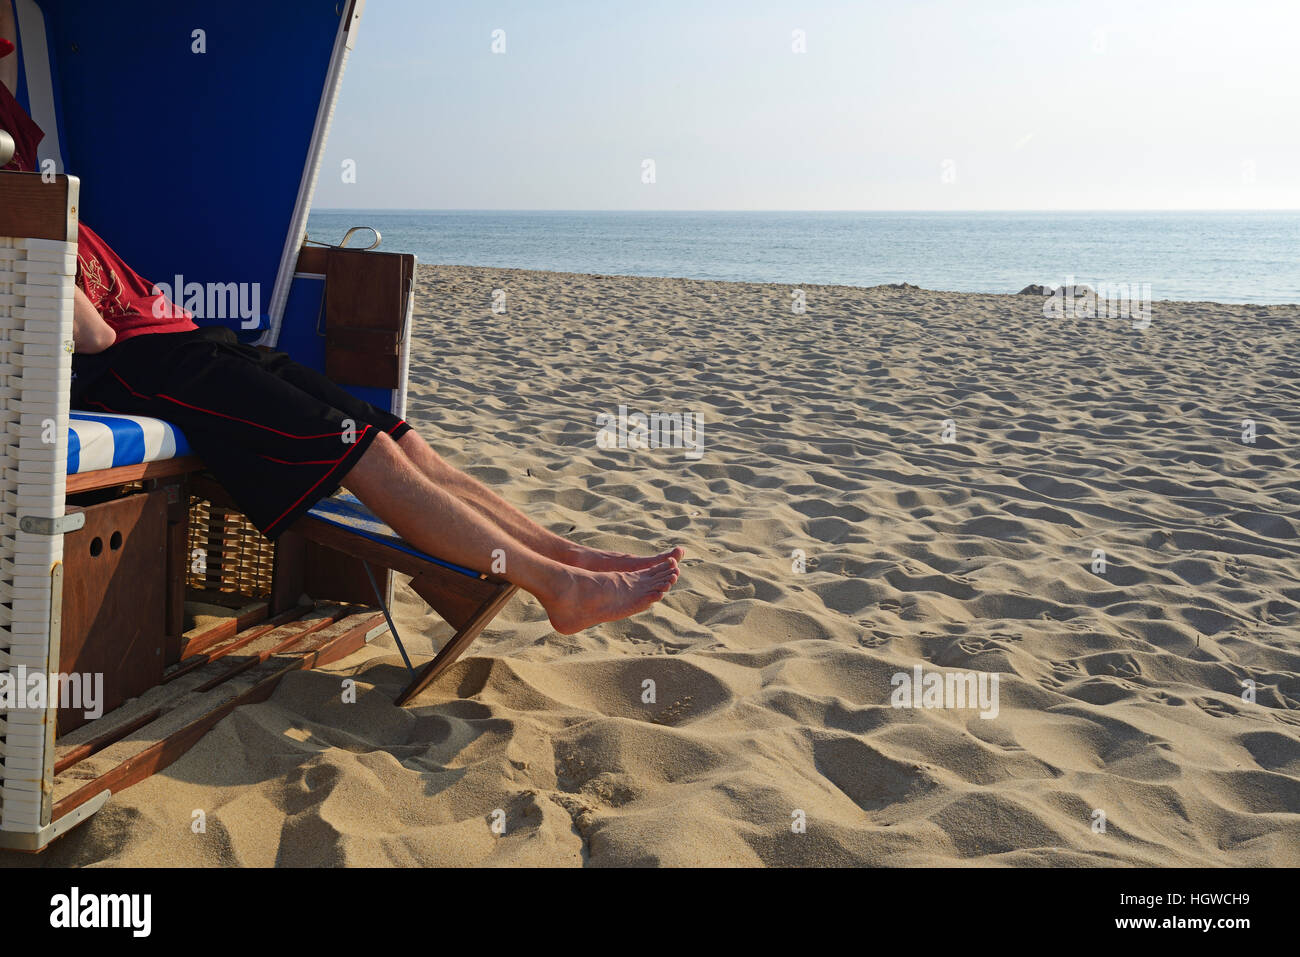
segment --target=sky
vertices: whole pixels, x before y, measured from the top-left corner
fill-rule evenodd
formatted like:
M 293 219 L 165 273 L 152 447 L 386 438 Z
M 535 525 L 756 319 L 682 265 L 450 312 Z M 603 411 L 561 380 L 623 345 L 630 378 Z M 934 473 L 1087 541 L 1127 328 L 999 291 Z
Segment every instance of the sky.
M 314 202 L 316 208 L 646 210 L 1044 210 L 1299 209 L 1300 191 L 1300 0 L 1139 0 L 1074 2 L 991 0 L 869 0 L 786 2 L 763 0 L 523 0 L 368 0 L 345 76 Z M 344 164 L 355 165 L 355 182 L 344 182 Z

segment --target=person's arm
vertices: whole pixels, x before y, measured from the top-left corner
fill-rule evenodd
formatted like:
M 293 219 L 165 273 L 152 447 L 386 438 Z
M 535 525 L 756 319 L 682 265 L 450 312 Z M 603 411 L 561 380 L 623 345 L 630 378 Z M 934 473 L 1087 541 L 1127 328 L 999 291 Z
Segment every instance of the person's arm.
M 0 0 L 0 38 L 10 40 L 16 44 L 17 40 L 16 22 L 14 10 L 11 0 Z M 16 95 L 18 62 L 18 54 L 16 51 L 0 60 L 0 82 L 8 89 L 10 93 Z
M 77 353 L 90 354 L 104 351 L 115 342 L 116 332 L 102 317 L 86 295 L 79 287 L 74 287 L 74 348 Z

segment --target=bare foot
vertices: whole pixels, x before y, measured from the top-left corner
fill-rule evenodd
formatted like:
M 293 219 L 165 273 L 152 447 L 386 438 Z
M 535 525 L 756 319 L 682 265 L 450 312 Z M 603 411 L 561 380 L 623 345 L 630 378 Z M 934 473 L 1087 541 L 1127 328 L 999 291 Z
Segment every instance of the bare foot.
M 574 568 L 566 568 L 554 591 L 548 594 L 537 594 L 555 630 L 562 634 L 572 634 L 599 623 L 622 619 L 639 613 L 661 599 L 676 581 L 679 574 L 675 560 L 669 558 L 653 566 L 635 571 L 596 572 Z
M 574 544 L 564 556 L 556 556 L 555 560 L 570 566 L 597 572 L 638 571 L 654 567 L 667 560 L 680 561 L 684 556 L 683 550 L 679 547 L 657 555 L 644 557 L 629 554 L 590 548 L 585 546 Z

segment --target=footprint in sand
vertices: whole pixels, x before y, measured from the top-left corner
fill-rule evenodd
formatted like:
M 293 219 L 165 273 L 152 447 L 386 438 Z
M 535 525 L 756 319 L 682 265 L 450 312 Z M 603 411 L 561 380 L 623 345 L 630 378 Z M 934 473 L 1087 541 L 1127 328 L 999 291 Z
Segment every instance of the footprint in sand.
M 986 652 L 1002 650 L 1006 650 L 1006 642 L 1019 640 L 1017 636 L 1001 635 L 990 635 L 988 636 L 970 636 L 958 639 L 955 643 L 949 646 L 962 652 L 970 658 Z
M 869 648 L 878 648 L 890 641 L 892 636 L 887 633 L 878 630 L 874 630 L 868 635 L 863 635 L 858 638 L 858 645 Z
M 1145 547 L 1152 549 L 1157 549 L 1162 548 L 1171 541 L 1172 537 L 1169 532 L 1162 530 L 1158 530 L 1149 536 Z

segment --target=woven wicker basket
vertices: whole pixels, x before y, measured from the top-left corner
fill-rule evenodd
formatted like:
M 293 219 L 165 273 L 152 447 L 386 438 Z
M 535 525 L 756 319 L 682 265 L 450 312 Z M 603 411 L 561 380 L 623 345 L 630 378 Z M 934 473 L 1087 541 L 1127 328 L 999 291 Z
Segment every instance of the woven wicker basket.
M 191 588 L 232 593 L 258 598 L 268 597 L 271 592 L 275 544 L 260 533 L 242 513 L 232 509 L 215 505 L 203 498 L 190 495 L 188 553 L 190 557 L 186 585 Z

